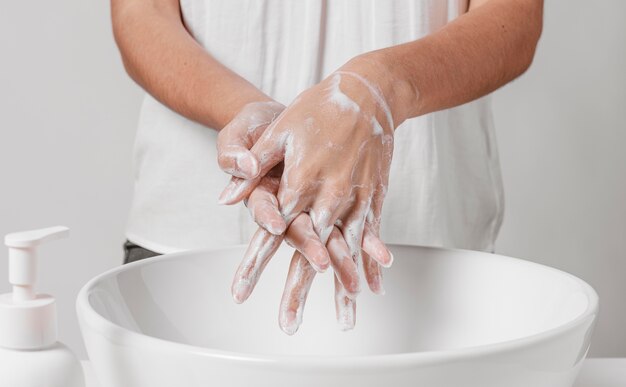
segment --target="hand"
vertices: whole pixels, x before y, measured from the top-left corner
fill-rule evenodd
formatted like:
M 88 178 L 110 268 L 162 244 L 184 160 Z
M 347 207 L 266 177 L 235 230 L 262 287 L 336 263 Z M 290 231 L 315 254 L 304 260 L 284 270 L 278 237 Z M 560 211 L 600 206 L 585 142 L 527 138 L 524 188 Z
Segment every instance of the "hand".
M 274 100 L 253 102 L 246 104 L 237 114 L 219 133 L 217 141 L 218 155 L 218 164 L 223 171 L 234 176 L 245 179 L 255 178 L 259 173 L 259 165 L 257 159 L 249 150 L 257 141 L 266 129 L 280 114 L 286 107 Z
M 305 301 L 311 284 L 316 271 L 324 271 L 327 266 L 320 268 L 316 260 L 323 256 L 330 260 L 330 264 L 335 274 L 335 298 L 337 317 L 340 325 L 344 330 L 353 328 L 355 323 L 355 301 L 360 289 L 360 284 L 357 263 L 351 259 L 348 247 L 339 229 L 334 227 L 325 246 L 315 233 L 310 217 L 305 213 L 301 213 L 288 227 L 285 237 L 286 242 L 297 250 L 294 254 L 281 304 L 279 316 L 279 326 L 288 334 L 294 334 L 301 323 Z M 263 270 L 282 242 L 284 236 L 272 234 L 260 227 L 253 237 L 233 280 L 232 289 L 233 298 L 239 303 L 244 302 L 251 294 Z M 385 262 L 385 266 L 392 263 L 392 257 L 382 242 L 369 232 L 363 240 L 364 258 L 367 251 L 377 260 L 365 259 L 371 264 L 364 267 L 366 278 L 371 290 L 383 295 L 382 274 L 376 261 Z M 247 205 L 255 219 L 259 216 L 254 209 L 258 204 L 274 206 L 278 212 L 275 195 L 278 189 L 279 177 L 266 176 L 248 198 Z
M 354 326 L 354 300 L 360 290 L 359 277 L 356 262 L 350 259 L 350 253 L 338 228 L 332 231 L 326 247 L 321 242 L 313 230 L 311 221 L 308 215 L 303 213 L 293 221 L 285 235 L 287 243 L 298 250 L 296 255 L 300 261 L 305 256 L 310 264 L 303 266 L 292 266 L 287 282 L 287 290 L 282 302 L 286 307 L 281 308 L 281 321 L 289 320 L 282 317 L 294 313 L 301 322 L 304 303 L 292 298 L 303 292 L 309 292 L 304 280 L 308 275 L 302 276 L 301 271 L 311 272 L 311 264 L 319 271 L 324 271 L 330 263 L 335 273 L 336 285 L 337 316 L 343 328 L 348 329 Z M 236 302 L 243 302 L 249 297 L 262 271 L 282 242 L 281 227 L 285 226 L 279 212 L 276 197 L 283 165 L 279 164 L 260 180 L 259 184 L 245 201 L 253 217 L 262 227 L 255 234 L 234 278 L 232 289 L 233 296 Z M 220 166 L 230 172 L 239 176 L 248 176 L 254 172 L 255 161 L 243 163 L 240 161 L 249 156 L 247 150 L 283 106 L 278 104 L 255 103 L 247 106 L 221 131 L 218 140 L 218 146 Z M 369 233 L 364 240 L 364 247 L 384 262 L 391 262 L 391 257 L 382 242 Z M 382 293 L 382 283 L 381 272 L 375 270 L 366 270 L 366 276 L 371 287 Z M 289 327 L 281 322 L 281 326 L 286 332 L 294 333 L 299 324 Z M 248 171 L 239 171 L 243 167 L 252 166 Z M 270 229 L 274 234 L 270 233 L 264 229 Z
M 259 161 L 259 170 L 255 178 L 242 175 L 243 179 L 234 178 L 221 195 L 221 202 L 227 204 L 235 203 L 248 196 L 269 171 L 284 160 L 284 171 L 278 195 L 278 200 L 283 217 L 288 224 L 301 212 L 309 212 L 322 239 L 326 239 L 333 224 L 338 223 L 350 239 L 351 250 L 358 254 L 359 241 L 366 215 L 369 223 L 377 227 L 386 188 L 393 147 L 393 118 L 382 94 L 374 84 L 356 72 L 343 70 L 335 73 L 319 84 L 301 94 L 268 128 L 250 150 Z
M 328 240 L 335 225 L 341 231 L 353 262 L 358 262 L 364 230 L 368 230 L 367 235 L 377 236 L 381 209 L 386 186 L 393 141 L 393 120 L 385 101 L 377 87 L 358 73 L 343 70 L 336 73 L 318 85 L 302 94 L 270 127 L 251 150 L 260 160 L 260 177 L 284 159 L 286 165 L 278 195 L 281 212 L 287 223 L 297 218 L 303 212 L 309 211 L 312 228 L 324 243 Z M 306 292 L 314 273 L 301 256 L 295 256 L 289 273 L 300 274 L 300 285 L 291 290 L 288 282 L 283 303 L 290 294 Z M 260 182 L 258 177 L 246 180 L 234 179 L 222 195 L 223 202 L 233 203 L 246 196 Z M 364 255 L 365 268 L 371 272 L 380 268 L 368 255 Z M 295 313 L 283 313 L 284 310 L 293 312 L 293 308 L 281 308 L 283 325 L 291 325 L 290 316 Z M 386 259 L 381 260 L 383 264 L 390 264 L 391 257 L 388 253 Z M 376 281 L 368 281 L 373 288 L 377 288 Z M 304 304 L 305 293 L 297 303 Z
M 223 171 L 234 176 L 234 178 L 247 179 L 255 178 L 259 173 L 259 164 L 256 157 L 249 150 L 267 128 L 280 114 L 286 107 L 276 101 L 251 102 L 244 107 L 219 133 L 217 141 L 218 157 L 218 164 Z M 282 235 L 286 229 L 286 224 L 276 207 L 262 201 L 255 201 L 256 206 L 252 207 L 254 219 L 265 229 L 276 235 Z M 261 190 L 264 185 L 263 181 L 273 179 L 271 172 L 267 177 L 256 179 Z M 218 200 L 223 205 L 225 192 L 223 192 Z M 262 195 L 263 199 L 272 199 Z

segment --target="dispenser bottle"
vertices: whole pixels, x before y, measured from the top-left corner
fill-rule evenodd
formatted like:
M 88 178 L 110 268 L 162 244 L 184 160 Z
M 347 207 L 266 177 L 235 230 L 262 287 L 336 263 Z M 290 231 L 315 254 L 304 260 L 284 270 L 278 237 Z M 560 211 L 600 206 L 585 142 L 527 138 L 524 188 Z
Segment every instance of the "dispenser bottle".
M 0 386 L 15 387 L 85 387 L 83 371 L 79 361 L 67 347 L 57 341 L 57 320 L 55 299 L 49 295 L 36 293 L 34 288 L 37 271 L 37 248 L 41 243 L 69 236 L 69 229 L 62 226 L 9 234 L 5 236 L 5 243 L 9 250 L 9 281 L 12 286 L 12 293 L 0 294 Z

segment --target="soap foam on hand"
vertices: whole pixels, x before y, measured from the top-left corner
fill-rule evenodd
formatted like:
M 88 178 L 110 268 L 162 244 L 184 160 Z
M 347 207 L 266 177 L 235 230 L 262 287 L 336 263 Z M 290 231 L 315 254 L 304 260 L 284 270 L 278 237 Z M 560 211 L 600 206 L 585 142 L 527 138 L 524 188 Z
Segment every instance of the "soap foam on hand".
M 252 195 L 262 178 L 280 163 L 284 162 L 280 185 L 275 191 L 274 212 L 280 214 L 289 228 L 305 213 L 310 226 L 301 228 L 317 245 L 326 246 L 332 229 L 336 227 L 345 243 L 348 257 L 355 263 L 362 261 L 370 289 L 378 294 L 384 294 L 381 266 L 389 266 L 392 261 L 391 254 L 377 247 L 384 245 L 378 238 L 382 205 L 387 188 L 389 170 L 393 151 L 393 131 L 395 127 L 391 111 L 380 89 L 348 66 L 331 75 L 319 84 L 303 92 L 267 128 L 252 147 L 251 152 L 259 161 L 259 175 L 253 179 L 233 178 L 220 197 L 222 203 L 233 204 Z M 304 251 L 296 251 L 293 256 L 279 311 L 279 324 L 287 334 L 294 334 L 301 324 L 304 305 L 315 274 L 323 268 L 315 258 L 324 257 L 324 263 L 330 260 L 329 254 L 308 256 Z M 278 246 L 259 231 L 255 235 L 238 271 L 233 286 L 234 297 L 239 302 L 248 297 L 262 270 Z M 355 292 L 346 290 L 342 281 L 336 281 L 335 303 L 338 321 L 342 329 L 351 329 L 355 323 Z M 261 226 L 255 210 L 252 205 L 252 214 Z M 244 289 L 245 296 L 238 295 L 238 289 Z M 362 253 L 363 247 L 376 249 Z M 312 112 L 312 105 L 320 108 Z

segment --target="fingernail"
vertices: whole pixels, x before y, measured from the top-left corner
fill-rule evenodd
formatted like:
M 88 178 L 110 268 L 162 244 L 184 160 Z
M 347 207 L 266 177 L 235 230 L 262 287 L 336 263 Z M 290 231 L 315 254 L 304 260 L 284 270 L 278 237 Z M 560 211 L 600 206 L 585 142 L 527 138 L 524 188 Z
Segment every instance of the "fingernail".
M 286 230 L 286 223 L 282 219 L 280 220 L 274 220 L 269 222 L 264 225 L 264 228 L 272 234 L 275 235 L 282 235 Z
M 234 190 L 236 186 L 235 182 L 231 180 L 227 186 L 225 188 L 220 195 L 218 199 L 218 203 L 222 205 L 227 203 L 232 196 Z
M 299 327 L 298 319 L 296 312 L 290 310 L 283 313 L 280 323 L 280 329 L 288 335 L 292 335 L 296 333 Z
M 318 263 L 317 267 L 316 269 L 318 273 L 324 273 L 328 270 L 329 264 L 327 263 Z
M 246 152 L 247 153 L 241 153 L 237 156 L 236 161 L 237 167 L 239 171 L 246 179 L 250 179 L 256 177 L 259 172 L 259 165 L 255 157 L 251 154 Z
M 251 290 L 251 288 L 250 284 L 243 282 L 245 281 L 240 281 L 238 284 L 233 287 L 232 295 L 234 300 L 237 304 L 241 304 L 247 300 L 251 293 L 250 288 Z
M 318 273 L 322 273 L 326 272 L 330 265 L 330 263 L 329 259 L 328 259 L 322 255 L 316 255 L 316 258 L 312 261 L 314 261 L 314 265 L 312 265 L 314 268 Z
M 320 248 L 319 252 L 317 255 L 316 254 L 319 267 L 322 273 L 326 271 L 330 266 L 330 256 L 325 246 L 321 245 Z
M 386 249 L 388 256 L 389 257 L 387 262 L 383 264 L 380 265 L 384 267 L 385 268 L 389 268 L 392 266 L 394 259 L 394 257 L 390 250 Z
M 320 273 L 324 273 L 328 269 L 330 265 L 330 258 L 326 249 L 320 244 L 316 243 L 309 248 L 304 248 L 301 252 L 316 272 Z
M 236 198 L 241 196 L 241 194 L 250 186 L 246 183 L 251 181 L 235 178 L 231 181 L 220 195 L 218 199 L 218 204 L 234 204 Z
M 251 276 L 246 263 L 248 262 L 247 255 L 244 260 L 238 269 L 234 279 L 231 286 L 231 293 L 235 302 L 238 304 L 245 302 L 249 297 L 252 292 L 253 287 L 254 283 L 254 276 Z M 247 275 L 242 275 L 242 273 L 247 273 Z
M 387 266 L 383 266 L 387 268 L 391 267 L 394 261 L 394 257 L 393 253 L 389 250 L 388 249 L 389 257 L 389 261 Z

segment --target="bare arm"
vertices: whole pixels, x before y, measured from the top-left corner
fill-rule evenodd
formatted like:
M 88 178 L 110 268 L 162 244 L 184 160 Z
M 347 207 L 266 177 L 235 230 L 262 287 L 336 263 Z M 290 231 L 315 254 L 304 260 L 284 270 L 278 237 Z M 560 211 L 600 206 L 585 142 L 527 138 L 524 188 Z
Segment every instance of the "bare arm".
M 158 100 L 173 110 L 199 123 L 218 130 L 224 127 L 246 103 L 272 100 L 251 84 L 212 58 L 190 35 L 182 22 L 178 0 L 111 0 L 113 31 L 127 72 L 137 83 Z
M 543 0 L 473 0 L 469 12 L 432 34 L 419 40 L 369 53 L 356 58 L 346 67 L 356 69 L 379 85 L 387 97 L 397 124 L 408 118 L 459 105 L 488 94 L 522 74 L 530 66 L 542 28 Z

